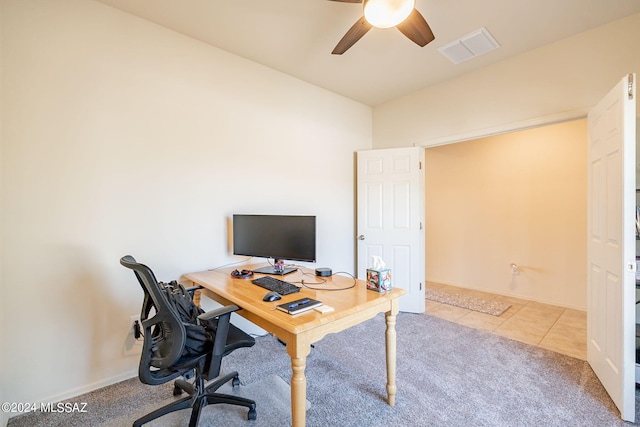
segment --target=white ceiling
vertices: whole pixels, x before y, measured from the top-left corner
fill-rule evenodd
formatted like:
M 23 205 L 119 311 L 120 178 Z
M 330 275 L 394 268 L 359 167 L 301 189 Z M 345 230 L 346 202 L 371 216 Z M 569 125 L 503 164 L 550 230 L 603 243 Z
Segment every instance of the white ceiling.
M 421 48 L 402 35 L 397 29 L 372 29 L 343 55 L 331 55 L 331 51 L 344 34 L 362 15 L 362 5 L 324 0 L 97 0 L 101 2 L 243 57 L 368 105 L 374 106 L 462 74 L 635 13 L 640 12 L 640 0 L 416 0 L 416 7 L 426 19 L 435 35 L 436 40 Z M 437 48 L 484 26 L 502 47 L 456 66 L 437 52 Z

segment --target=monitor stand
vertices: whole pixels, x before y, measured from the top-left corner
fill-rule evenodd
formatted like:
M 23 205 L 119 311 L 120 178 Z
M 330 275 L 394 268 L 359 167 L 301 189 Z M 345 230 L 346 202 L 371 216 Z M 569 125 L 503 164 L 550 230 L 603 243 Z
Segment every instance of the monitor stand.
M 282 270 L 277 270 L 272 266 L 266 266 L 253 270 L 254 273 L 273 275 L 284 275 L 289 274 L 297 270 L 297 268 L 293 268 L 287 267 Z

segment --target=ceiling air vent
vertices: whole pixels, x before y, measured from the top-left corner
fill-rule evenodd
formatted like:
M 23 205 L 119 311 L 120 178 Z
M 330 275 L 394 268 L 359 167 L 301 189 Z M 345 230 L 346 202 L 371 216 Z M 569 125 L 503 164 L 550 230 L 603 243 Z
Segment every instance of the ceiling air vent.
M 498 48 L 500 46 L 484 27 L 466 35 L 461 38 L 439 48 L 437 50 L 452 62 L 456 64 L 460 63 Z

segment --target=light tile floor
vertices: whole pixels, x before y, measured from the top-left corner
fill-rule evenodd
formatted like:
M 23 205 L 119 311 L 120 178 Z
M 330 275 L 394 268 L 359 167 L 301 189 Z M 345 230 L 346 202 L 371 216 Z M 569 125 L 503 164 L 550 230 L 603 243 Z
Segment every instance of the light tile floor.
M 431 287 L 449 291 L 457 292 L 470 296 L 491 300 L 496 300 L 508 302 L 512 306 L 500 316 L 495 316 L 427 300 L 426 305 L 426 314 L 470 327 L 483 330 L 512 339 L 578 358 L 586 361 L 586 312 L 527 300 L 445 285 L 431 282 L 427 282 L 427 288 Z

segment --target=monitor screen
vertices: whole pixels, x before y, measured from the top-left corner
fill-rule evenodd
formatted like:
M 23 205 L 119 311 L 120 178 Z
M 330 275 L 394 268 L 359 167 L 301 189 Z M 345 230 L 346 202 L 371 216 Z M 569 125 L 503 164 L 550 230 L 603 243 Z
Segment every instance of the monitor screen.
M 316 262 L 316 216 L 284 215 L 267 215 L 233 214 L 233 254 L 239 255 L 297 261 Z

